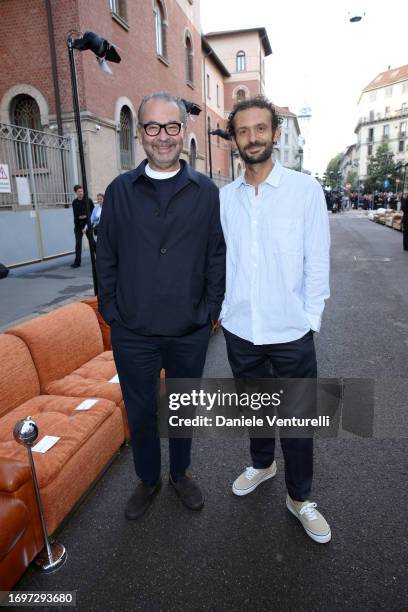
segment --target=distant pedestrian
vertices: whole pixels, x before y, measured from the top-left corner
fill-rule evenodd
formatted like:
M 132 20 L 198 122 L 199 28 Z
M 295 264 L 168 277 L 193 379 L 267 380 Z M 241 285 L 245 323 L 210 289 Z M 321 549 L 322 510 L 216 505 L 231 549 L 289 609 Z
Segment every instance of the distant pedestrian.
M 75 249 L 75 259 L 71 267 L 74 268 L 80 267 L 81 263 L 82 245 L 82 237 L 85 232 L 89 241 L 90 233 L 89 229 L 87 226 L 87 210 L 84 195 L 84 188 L 80 185 L 74 185 L 74 191 L 77 197 L 72 201 L 72 206 L 74 218 Z M 88 198 L 90 212 L 92 213 L 94 206 L 92 200 Z
M 408 252 L 408 193 L 404 193 L 401 199 L 401 209 L 403 212 L 403 249 Z
M 98 192 L 97 197 L 97 202 L 92 212 L 90 220 L 92 229 L 96 238 L 98 231 L 98 227 L 102 210 L 103 202 L 104 198 L 104 194 Z

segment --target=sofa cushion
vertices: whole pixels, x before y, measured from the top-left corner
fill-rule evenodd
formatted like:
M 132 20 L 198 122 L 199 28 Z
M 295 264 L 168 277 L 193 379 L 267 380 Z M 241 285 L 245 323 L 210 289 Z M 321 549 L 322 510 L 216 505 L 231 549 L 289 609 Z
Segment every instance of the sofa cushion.
M 0 417 L 17 406 L 40 393 L 40 386 L 38 376 L 32 359 L 29 351 L 25 343 L 19 338 L 15 336 L 4 334 L 0 334 Z
M 16 544 L 24 533 L 29 522 L 29 517 L 27 509 L 24 503 L 19 499 L 0 494 L 0 515 L 3 527 L 0 531 L 0 561 L 5 557 Z
M 112 347 L 111 342 L 111 332 L 110 327 L 105 321 L 99 311 L 97 297 L 95 296 L 81 301 L 91 307 L 95 313 L 101 330 L 103 340 L 104 350 L 111 350 Z
M 104 399 L 100 399 L 88 410 L 74 410 L 85 398 L 46 396 L 39 396 L 29 400 L 0 419 L 0 456 L 28 462 L 27 451 L 25 447 L 17 443 L 13 437 L 13 429 L 16 422 L 28 415 L 34 419 L 39 428 L 38 442 L 46 435 L 58 436 L 62 438 L 49 450 L 45 454 L 33 452 L 40 489 L 47 486 L 59 473 L 72 456 L 78 451 L 112 413 L 118 409 L 114 403 Z
M 97 355 L 103 352 L 102 336 L 96 315 L 89 306 L 81 303 L 75 303 L 63 307 L 9 329 L 5 333 L 20 337 L 28 346 L 39 377 L 42 391 L 48 383 L 66 376 Z

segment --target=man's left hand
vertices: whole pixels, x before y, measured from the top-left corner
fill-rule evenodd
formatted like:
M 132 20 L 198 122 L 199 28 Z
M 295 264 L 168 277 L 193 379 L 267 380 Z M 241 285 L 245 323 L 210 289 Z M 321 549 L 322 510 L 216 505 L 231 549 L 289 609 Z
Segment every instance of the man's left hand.
M 220 327 L 221 323 L 221 321 L 219 320 L 212 320 L 212 333 L 215 334 Z

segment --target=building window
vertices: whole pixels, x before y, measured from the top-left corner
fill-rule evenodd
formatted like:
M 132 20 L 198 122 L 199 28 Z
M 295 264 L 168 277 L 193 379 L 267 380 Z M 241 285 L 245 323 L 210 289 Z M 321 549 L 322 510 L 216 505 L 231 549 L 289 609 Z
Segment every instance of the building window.
M 30 96 L 22 94 L 17 96 L 12 100 L 11 107 L 11 124 L 21 127 L 41 131 L 42 129 L 40 111 L 37 102 Z M 27 142 L 16 142 L 16 153 L 19 169 L 24 170 L 29 169 L 29 152 L 27 146 Z M 31 146 L 32 156 L 32 160 L 34 168 L 44 168 L 47 166 L 46 157 L 46 147 L 42 146 Z M 39 138 L 35 141 L 40 145 L 42 135 L 38 135 Z
M 190 147 L 189 160 L 190 166 L 194 169 L 196 169 L 197 153 L 197 147 L 195 139 L 194 138 L 191 140 Z
M 119 137 L 120 141 L 120 165 L 122 170 L 129 170 L 134 167 L 133 152 L 133 121 L 131 112 L 128 106 L 123 106 L 120 113 L 120 133 Z
M 398 152 L 404 152 L 404 140 L 400 140 L 399 143 L 398 148 Z
M 289 154 L 287 150 L 285 150 L 284 153 L 284 161 L 286 164 L 289 160 Z
M 369 120 L 370 122 L 374 121 L 374 110 L 370 110 L 369 113 Z
M 284 144 L 287 145 L 289 144 L 289 135 L 286 133 L 285 132 L 284 139 Z
M 40 111 L 37 102 L 31 96 L 25 95 L 19 95 L 14 98 L 12 105 L 12 110 L 11 114 L 12 122 L 15 125 L 41 131 L 42 126 L 41 125 Z
M 126 22 L 127 20 L 126 7 L 126 0 L 110 0 L 110 7 L 111 13 L 112 13 L 120 18 L 124 21 Z
M 236 71 L 239 72 L 246 71 L 246 56 L 244 51 L 241 50 L 237 52 L 236 57 Z
M 236 101 L 238 102 L 246 99 L 246 93 L 244 89 L 238 89 L 237 93 L 236 94 Z
M 372 145 L 370 145 L 372 144 L 368 145 L 367 154 L 369 158 L 372 154 Z
M 401 108 L 401 112 L 407 112 L 408 110 L 408 103 L 404 102 L 403 104 L 402 102 Z
M 406 122 L 404 121 L 405 122 L 401 122 L 399 128 L 400 128 L 399 131 L 400 136 L 405 136 L 406 132 Z
M 370 102 L 372 102 L 376 101 L 377 93 L 376 91 L 372 91 L 371 93 L 370 91 L 370 95 L 369 98 Z
M 373 142 L 374 140 L 374 128 L 369 128 L 368 131 L 368 142 Z
M 190 33 L 186 35 L 185 43 L 186 51 L 185 49 L 186 57 L 186 79 L 187 83 L 193 84 L 194 80 L 193 67 L 193 59 L 194 59 L 192 42 Z
M 206 76 L 206 82 L 207 94 L 207 98 L 209 99 L 211 98 L 210 93 L 210 76 L 208 73 Z
M 385 97 L 392 97 L 392 87 L 387 87 L 385 90 Z
M 167 56 L 166 41 L 166 35 L 165 14 L 163 5 L 161 1 L 157 0 L 155 3 L 155 21 L 156 43 L 156 51 L 158 55 L 164 58 L 168 57 Z
M 220 107 L 219 90 L 219 84 L 217 84 L 216 87 L 216 95 L 217 107 Z
M 389 124 L 387 124 L 383 126 L 383 137 L 384 139 L 388 139 L 389 137 Z
M 390 107 L 388 106 L 386 106 L 385 109 L 385 114 L 386 116 L 389 115 L 390 111 Z

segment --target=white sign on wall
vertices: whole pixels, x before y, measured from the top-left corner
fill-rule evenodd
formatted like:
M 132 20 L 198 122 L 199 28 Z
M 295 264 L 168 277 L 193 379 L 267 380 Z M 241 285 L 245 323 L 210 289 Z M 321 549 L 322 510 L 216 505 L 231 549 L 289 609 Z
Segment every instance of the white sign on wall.
M 18 204 L 26 206 L 31 204 L 31 196 L 30 191 L 29 182 L 27 177 L 16 177 L 17 194 Z
M 0 163 L 0 193 L 11 193 L 11 185 L 10 176 L 8 166 L 9 165 Z

